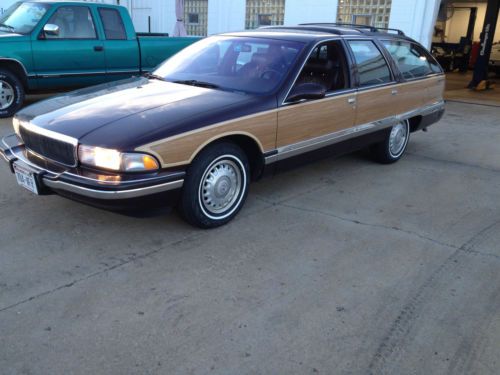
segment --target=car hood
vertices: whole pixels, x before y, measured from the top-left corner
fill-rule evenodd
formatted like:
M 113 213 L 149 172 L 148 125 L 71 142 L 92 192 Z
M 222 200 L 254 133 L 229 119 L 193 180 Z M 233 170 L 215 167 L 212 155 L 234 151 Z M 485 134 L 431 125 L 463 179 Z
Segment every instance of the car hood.
M 146 143 L 151 137 L 177 127 L 188 118 L 203 117 L 215 110 L 219 110 L 249 101 L 247 95 L 142 78 L 134 78 L 126 80 L 97 86 L 76 91 L 49 99 L 27 107 L 16 115 L 22 121 L 28 121 L 40 128 L 78 139 L 82 143 L 119 148 L 125 148 L 141 142 Z

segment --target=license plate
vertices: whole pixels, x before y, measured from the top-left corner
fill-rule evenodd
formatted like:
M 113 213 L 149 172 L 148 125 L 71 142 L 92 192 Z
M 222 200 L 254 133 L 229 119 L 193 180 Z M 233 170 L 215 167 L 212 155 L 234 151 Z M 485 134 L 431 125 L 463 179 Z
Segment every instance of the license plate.
M 36 180 L 33 173 L 15 164 L 13 166 L 14 168 L 16 179 L 19 185 L 25 188 L 33 193 L 38 195 L 38 188 L 36 182 Z

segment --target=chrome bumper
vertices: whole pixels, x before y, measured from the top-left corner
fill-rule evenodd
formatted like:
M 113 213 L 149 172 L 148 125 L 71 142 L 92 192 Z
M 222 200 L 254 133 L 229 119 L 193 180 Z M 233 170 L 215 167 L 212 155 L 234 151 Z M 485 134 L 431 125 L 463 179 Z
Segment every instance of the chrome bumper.
M 67 192 L 89 198 L 101 200 L 115 200 L 137 198 L 178 189 L 183 187 L 185 172 L 167 172 L 152 176 L 142 176 L 137 178 L 128 176 L 126 180 L 116 180 L 110 181 L 104 180 L 97 175 L 91 177 L 73 173 L 69 170 L 58 170 L 41 167 L 28 159 L 24 145 L 20 144 L 15 134 L 3 138 L 0 143 L 0 154 L 3 158 L 10 166 L 11 171 L 13 172 L 13 164 L 17 164 L 33 173 L 37 176 L 38 183 L 42 189 L 47 188 L 51 190 L 58 190 Z

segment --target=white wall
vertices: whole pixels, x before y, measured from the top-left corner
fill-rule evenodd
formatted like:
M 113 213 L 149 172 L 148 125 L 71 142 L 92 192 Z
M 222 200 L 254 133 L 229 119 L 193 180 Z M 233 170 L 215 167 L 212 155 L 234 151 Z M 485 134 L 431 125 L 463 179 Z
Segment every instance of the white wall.
M 245 29 L 246 4 L 246 0 L 208 0 L 208 35 L 225 32 L 234 31 L 239 31 Z
M 432 36 L 439 8 L 440 0 L 392 0 L 391 12 L 389 22 L 389 27 L 402 30 L 405 34 L 418 41 L 429 49 L 432 40 Z
M 447 42 L 454 43 L 458 43 L 461 37 L 466 35 L 470 11 L 466 9 L 464 10 L 456 9 L 452 18 L 447 21 L 445 34 Z M 456 7 L 478 7 L 476 22 L 474 30 L 474 34 L 473 41 L 479 41 L 481 32 L 483 27 L 486 10 L 486 3 L 469 2 L 467 3 L 454 3 Z M 496 42 L 500 41 L 500 18 L 498 19 L 494 40 Z
M 285 19 L 284 21 L 285 25 L 294 25 L 302 23 L 315 22 L 336 22 L 338 0 L 317 0 L 304 2 L 304 0 L 286 0 L 285 5 Z

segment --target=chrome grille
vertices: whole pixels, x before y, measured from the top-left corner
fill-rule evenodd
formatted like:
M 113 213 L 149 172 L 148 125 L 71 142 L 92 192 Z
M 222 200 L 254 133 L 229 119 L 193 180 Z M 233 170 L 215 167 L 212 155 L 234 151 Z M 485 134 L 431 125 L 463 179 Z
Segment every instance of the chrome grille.
M 41 156 L 56 162 L 69 166 L 74 166 L 77 164 L 75 148 L 73 144 L 49 137 L 43 135 L 32 131 L 20 125 L 19 132 L 21 137 L 27 149 L 32 151 Z

